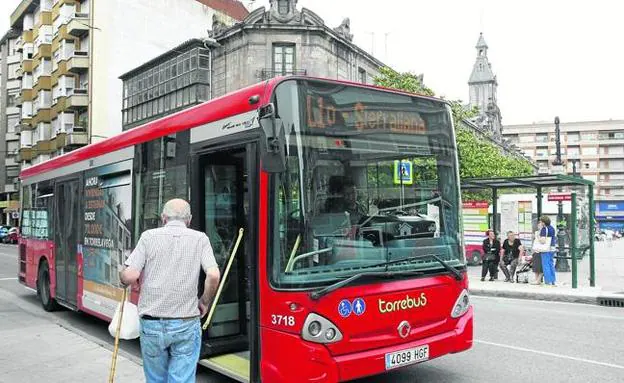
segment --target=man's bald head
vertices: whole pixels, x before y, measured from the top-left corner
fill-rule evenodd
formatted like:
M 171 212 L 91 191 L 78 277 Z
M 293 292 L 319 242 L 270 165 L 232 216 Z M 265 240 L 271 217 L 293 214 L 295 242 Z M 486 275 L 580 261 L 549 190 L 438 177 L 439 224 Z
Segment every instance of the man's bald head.
M 187 227 L 192 219 L 190 206 L 188 202 L 182 199 L 173 199 L 168 201 L 167 201 L 163 207 L 161 218 L 165 224 L 171 221 L 180 221 L 184 222 Z

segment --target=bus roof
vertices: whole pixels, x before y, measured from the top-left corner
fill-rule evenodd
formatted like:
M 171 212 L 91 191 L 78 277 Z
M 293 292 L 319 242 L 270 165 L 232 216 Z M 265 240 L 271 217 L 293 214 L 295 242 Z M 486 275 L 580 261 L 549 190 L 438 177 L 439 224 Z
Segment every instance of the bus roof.
M 97 143 L 91 144 L 25 169 L 20 172 L 20 179 L 24 179 L 79 162 L 97 157 L 101 155 L 146 142 L 181 131 L 239 114 L 248 112 L 258 108 L 269 102 L 273 89 L 281 82 L 288 79 L 305 79 L 335 82 L 359 87 L 377 89 L 394 93 L 414 96 L 414 94 L 372 85 L 368 85 L 349 81 L 301 76 L 287 76 L 283 77 L 277 77 L 230 93 L 178 112 L 144 124 L 132 129 L 120 133 Z M 252 104 L 248 101 L 251 96 L 259 96 L 259 102 Z M 443 101 L 436 98 L 419 95 L 423 97 Z

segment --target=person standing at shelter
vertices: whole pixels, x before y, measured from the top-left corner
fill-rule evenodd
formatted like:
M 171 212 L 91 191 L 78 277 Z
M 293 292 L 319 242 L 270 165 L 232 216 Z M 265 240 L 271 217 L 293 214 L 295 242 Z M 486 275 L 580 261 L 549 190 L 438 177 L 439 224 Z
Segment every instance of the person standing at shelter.
M 188 228 L 191 218 L 190 206 L 184 199 L 172 199 L 164 205 L 161 217 L 164 226 L 143 232 L 135 248 L 124 264 L 128 266 L 119 272 L 122 284 L 129 285 L 137 283 L 142 273 L 138 312 L 141 319 L 140 341 L 144 372 L 147 383 L 156 382 L 180 383 L 195 382 L 202 337 L 200 318 L 205 315 L 214 297 L 220 278 L 220 274 L 209 239 L 206 234 Z M 198 282 L 201 268 L 205 271 L 206 277 L 203 295 L 198 299 Z
M 496 277 L 497 267 L 500 261 L 500 250 L 501 246 L 499 241 L 496 237 L 494 230 L 488 230 L 487 233 L 488 237 L 483 241 L 482 247 L 483 251 L 482 266 L 482 270 L 481 281 L 484 281 L 486 276 L 489 270 L 490 276 L 489 281 L 493 281 Z
M 540 219 L 542 226 L 540 230 L 540 237 L 547 237 L 550 242 L 550 251 L 541 253 L 541 257 L 544 279 L 544 283 L 549 286 L 555 286 L 556 278 L 554 260 L 554 256 L 556 249 L 556 232 L 554 228 L 551 224 L 551 219 L 547 216 L 542 216 Z

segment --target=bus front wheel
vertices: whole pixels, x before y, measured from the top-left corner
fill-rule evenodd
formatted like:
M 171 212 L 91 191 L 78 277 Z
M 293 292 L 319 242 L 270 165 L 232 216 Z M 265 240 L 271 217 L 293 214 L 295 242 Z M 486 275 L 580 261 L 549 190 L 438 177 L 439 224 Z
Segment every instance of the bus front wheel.
M 479 264 L 481 260 L 481 253 L 475 250 L 476 251 L 472 251 L 470 259 L 472 265 L 479 265 Z
M 58 305 L 55 299 L 51 297 L 50 282 L 50 276 L 49 267 L 47 261 L 43 261 L 40 265 L 38 273 L 37 286 L 37 292 L 41 302 L 44 309 L 49 312 L 57 310 L 59 306 Z

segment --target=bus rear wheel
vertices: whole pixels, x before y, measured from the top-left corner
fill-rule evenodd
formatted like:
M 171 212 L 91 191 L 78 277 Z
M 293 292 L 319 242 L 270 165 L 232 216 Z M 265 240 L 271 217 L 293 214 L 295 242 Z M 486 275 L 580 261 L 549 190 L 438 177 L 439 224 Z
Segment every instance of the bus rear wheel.
M 40 265 L 38 273 L 37 286 L 37 293 L 40 299 L 43 309 L 49 312 L 55 311 L 59 308 L 58 304 L 55 299 L 51 297 L 50 282 L 50 276 L 49 267 L 47 261 L 43 261 Z

